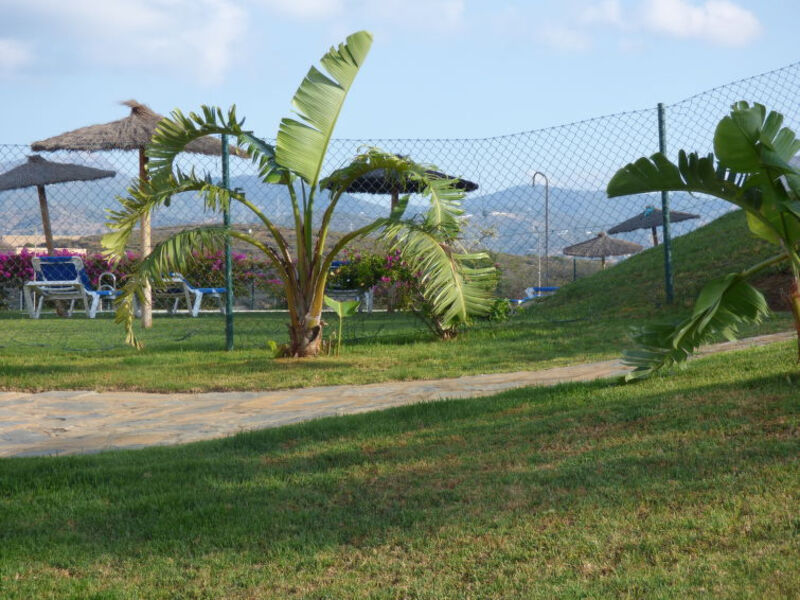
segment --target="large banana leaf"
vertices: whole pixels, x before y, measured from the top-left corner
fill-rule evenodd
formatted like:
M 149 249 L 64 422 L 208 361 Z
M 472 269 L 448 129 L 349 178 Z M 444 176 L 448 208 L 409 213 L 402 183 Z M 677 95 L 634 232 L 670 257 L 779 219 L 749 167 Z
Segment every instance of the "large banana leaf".
M 697 153 L 686 154 L 682 149 L 679 153 L 679 164 L 675 165 L 661 153 L 657 153 L 648 158 L 643 157 L 617 171 L 608 184 L 607 193 L 610 198 L 633 194 L 666 191 L 698 192 L 714 196 L 744 207 L 744 192 L 728 172 L 719 170 L 715 163 L 713 153 L 701 158 Z
M 723 118 L 716 128 L 714 139 L 715 153 L 722 164 L 739 173 L 755 173 L 770 168 L 781 174 L 792 172 L 793 168 L 787 163 L 800 149 L 800 145 L 791 129 L 782 128 L 783 116 L 779 113 L 772 111 L 768 113 L 763 105 L 756 103 L 751 106 L 746 102 L 738 102 L 734 104 L 730 115 Z
M 643 379 L 661 368 L 683 363 L 700 345 L 710 342 L 718 334 L 728 339 L 734 338 L 740 325 L 747 323 L 758 323 L 770 313 L 764 295 L 745 281 L 742 275 L 734 273 L 713 281 L 706 285 L 698 298 L 692 315 L 677 325 L 647 325 L 635 331 L 633 338 L 637 348 L 623 352 L 623 362 L 635 369 L 626 376 L 626 380 Z
M 300 85 L 293 99 L 292 103 L 300 119 L 285 118 L 281 121 L 276 144 L 276 159 L 279 164 L 298 175 L 315 190 L 318 183 L 323 163 L 332 134 L 347 94 L 371 47 L 372 37 L 366 30 L 349 35 L 345 43 L 329 50 L 320 60 L 329 77 L 313 66 Z
M 749 227 L 754 234 L 771 243 L 778 244 L 781 239 L 797 239 L 800 234 L 800 204 L 787 195 L 787 187 L 782 184 L 782 170 L 771 172 L 763 165 L 761 170 L 745 176 L 726 169 L 722 163 L 716 163 L 712 154 L 701 158 L 695 153 L 688 154 L 681 150 L 677 167 L 659 152 L 650 158 L 641 158 L 619 170 L 612 178 L 607 187 L 608 197 L 663 191 L 678 191 L 707 194 L 727 201 L 745 210 L 747 214 Z M 793 208 L 798 208 L 798 215 L 793 215 Z

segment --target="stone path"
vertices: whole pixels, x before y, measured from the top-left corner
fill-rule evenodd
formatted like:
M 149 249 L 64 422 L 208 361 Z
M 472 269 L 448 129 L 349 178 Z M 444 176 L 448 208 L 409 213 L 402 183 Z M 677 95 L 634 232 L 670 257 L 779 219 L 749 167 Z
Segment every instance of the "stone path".
M 510 389 L 527 386 L 543 386 L 572 381 L 586 381 L 623 375 L 628 369 L 617 360 L 599 362 L 535 371 L 464 376 L 458 378 L 422 381 L 390 382 L 357 386 L 334 386 L 262 392 L 246 392 L 158 394 L 131 392 L 56 391 L 38 393 L 0 392 L 0 457 L 86 453 L 112 449 L 132 449 L 155 445 L 177 444 L 222 437 L 248 430 L 279 426 L 326 416 L 352 414 L 438 399 L 486 396 Z M 700 351 L 700 355 L 762 345 L 793 338 L 793 333 L 781 333 L 711 346 Z

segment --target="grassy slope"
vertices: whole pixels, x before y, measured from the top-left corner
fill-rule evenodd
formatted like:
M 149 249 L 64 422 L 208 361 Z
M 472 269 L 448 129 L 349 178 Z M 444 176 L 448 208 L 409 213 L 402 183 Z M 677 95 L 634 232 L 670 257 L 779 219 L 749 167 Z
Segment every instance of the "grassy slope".
M 788 343 L 694 362 L 687 371 L 631 386 L 596 383 L 514 391 L 486 399 L 427 404 L 240 435 L 229 439 L 178 447 L 61 458 L 0 460 L 0 597 L 5 598 L 438 598 L 789 598 L 800 589 L 798 504 L 800 500 L 800 378 Z
M 358 338 L 346 340 L 344 355 L 305 361 L 270 359 L 265 351 L 266 339 L 285 339 L 285 314 L 236 315 L 236 352 L 223 352 L 223 322 L 217 314 L 197 319 L 157 317 L 154 329 L 143 334 L 148 347 L 140 353 L 122 345 L 122 331 L 107 318 L 89 322 L 80 317 L 69 320 L 50 319 L 37 321 L 17 318 L 0 320 L 4 336 L 0 341 L 0 389 L 136 389 L 152 391 L 191 391 L 237 389 L 267 389 L 456 376 L 471 373 L 525 370 L 618 356 L 627 343 L 627 329 L 639 318 L 674 317 L 682 313 L 706 278 L 749 265 L 772 250 L 748 236 L 741 213 L 733 213 L 700 230 L 675 240 L 676 287 L 679 306 L 668 310 L 663 307 L 662 256 L 660 248 L 649 250 L 597 275 L 577 281 L 543 304 L 532 306 L 507 323 L 483 324 L 447 344 L 434 340 L 407 316 L 378 314 L 350 319 L 345 329 Z M 788 319 L 783 315 L 759 330 L 764 332 L 788 328 Z
M 664 303 L 664 261 L 663 246 L 658 246 L 647 250 L 593 277 L 579 280 L 562 289 L 554 301 L 548 303 L 548 312 L 556 313 L 631 316 L 659 316 Z M 675 300 L 678 309 L 691 307 L 697 294 L 705 282 L 714 277 L 750 266 L 779 253 L 777 248 L 752 236 L 747 228 L 743 211 L 734 211 L 695 231 L 674 240 L 672 248 Z

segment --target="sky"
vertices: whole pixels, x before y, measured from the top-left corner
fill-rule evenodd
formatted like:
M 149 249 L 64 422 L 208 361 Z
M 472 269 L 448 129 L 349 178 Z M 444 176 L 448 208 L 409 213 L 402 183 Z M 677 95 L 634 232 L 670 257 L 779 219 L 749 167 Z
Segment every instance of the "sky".
M 26 144 L 85 125 L 115 120 L 128 114 L 119 102 L 133 98 L 164 114 L 176 107 L 193 111 L 203 104 L 227 107 L 235 103 L 247 126 L 263 137 L 274 137 L 280 119 L 290 113 L 290 99 L 311 64 L 350 33 L 363 28 L 374 33 L 373 47 L 350 93 L 335 134 L 339 138 L 488 138 L 673 102 L 714 87 L 800 61 L 795 31 L 800 18 L 799 0 L 143 0 L 0 0 L 0 143 Z

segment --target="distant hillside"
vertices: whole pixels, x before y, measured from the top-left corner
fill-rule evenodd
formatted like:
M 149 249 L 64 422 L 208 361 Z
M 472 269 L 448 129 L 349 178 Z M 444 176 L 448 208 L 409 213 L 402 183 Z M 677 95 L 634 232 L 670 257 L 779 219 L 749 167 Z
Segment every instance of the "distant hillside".
M 485 195 L 469 194 L 463 204 L 466 213 L 472 215 L 468 232 L 474 239 L 481 239 L 490 250 L 514 254 L 544 254 L 545 207 L 543 186 L 518 185 Z M 552 186 L 549 191 L 549 246 L 551 255 L 559 255 L 564 247 L 587 239 L 643 211 L 647 205 L 661 206 L 660 194 L 647 194 L 609 199 L 604 190 L 577 190 Z M 676 193 L 670 196 L 672 209 L 699 214 L 701 219 L 674 224 L 674 235 L 678 236 L 713 220 L 730 210 L 730 204 L 711 198 L 700 199 L 689 195 Z M 616 236 L 649 246 L 649 232 L 641 231 Z

